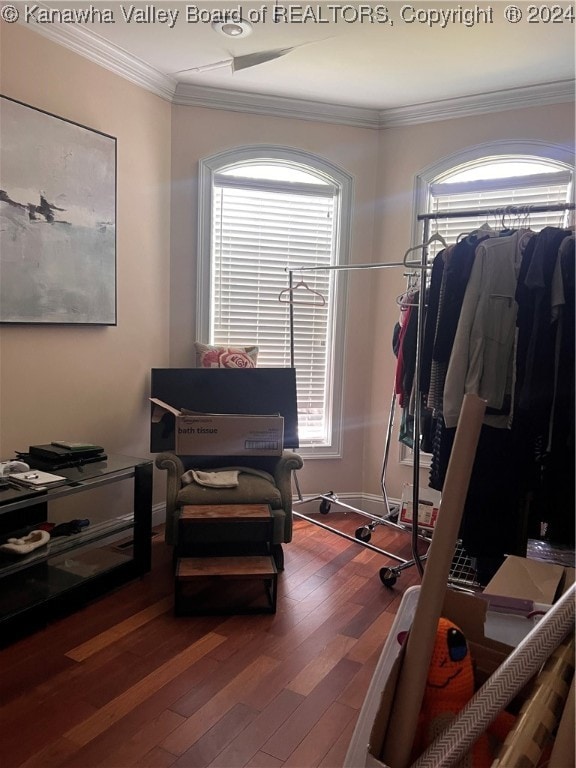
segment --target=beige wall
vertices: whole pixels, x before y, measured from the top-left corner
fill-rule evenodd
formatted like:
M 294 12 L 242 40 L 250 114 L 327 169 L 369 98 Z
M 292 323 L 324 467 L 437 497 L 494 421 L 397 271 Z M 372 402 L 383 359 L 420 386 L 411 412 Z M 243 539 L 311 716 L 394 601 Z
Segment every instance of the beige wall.
M 32 444 L 59 439 L 88 440 L 105 446 L 107 451 L 147 457 L 149 444 L 149 374 L 152 367 L 168 364 L 171 111 L 170 105 L 159 98 L 37 34 L 16 25 L 2 24 L 1 90 L 4 95 L 117 137 L 117 271 L 118 325 L 113 327 L 0 326 L 0 456 L 8 457 Z
M 6 95 L 118 137 L 118 327 L 105 328 L 0 327 L 0 455 L 56 438 L 87 439 L 104 444 L 110 451 L 147 455 L 149 411 L 147 401 L 150 367 L 191 365 L 195 326 L 195 280 L 197 233 L 197 173 L 199 160 L 234 146 L 271 143 L 314 152 L 339 166 L 354 177 L 351 261 L 397 261 L 409 246 L 412 230 L 414 177 L 424 168 L 459 149 L 490 141 L 520 139 L 546 141 L 574 147 L 573 104 L 519 110 L 380 131 L 169 104 L 19 25 L 2 25 L 2 92 Z M 403 289 L 402 269 L 349 273 L 348 320 L 344 371 L 344 454 L 341 460 L 309 460 L 300 478 L 303 493 L 326 491 L 379 494 L 380 471 L 395 362 L 391 350 L 391 333 L 397 317 L 396 297 Z M 399 496 L 403 483 L 411 481 L 411 469 L 398 465 L 397 442 L 393 443 L 387 477 L 389 494 Z M 155 499 L 161 500 L 161 481 Z

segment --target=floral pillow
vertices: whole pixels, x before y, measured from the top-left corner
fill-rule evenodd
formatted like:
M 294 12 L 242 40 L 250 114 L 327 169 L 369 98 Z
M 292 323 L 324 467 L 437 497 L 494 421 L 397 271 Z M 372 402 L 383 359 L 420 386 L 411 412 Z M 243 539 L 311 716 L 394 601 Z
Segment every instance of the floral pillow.
M 258 346 L 244 347 L 220 346 L 210 346 L 197 342 L 195 343 L 196 355 L 196 366 L 202 368 L 255 368 L 257 363 L 258 350 Z

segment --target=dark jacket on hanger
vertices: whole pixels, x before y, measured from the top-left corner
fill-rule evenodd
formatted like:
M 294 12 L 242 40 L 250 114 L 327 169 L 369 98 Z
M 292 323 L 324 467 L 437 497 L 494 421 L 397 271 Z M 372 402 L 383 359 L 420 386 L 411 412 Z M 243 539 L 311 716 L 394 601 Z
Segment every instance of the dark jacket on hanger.
M 421 391 L 424 395 L 428 394 L 430 385 L 433 349 L 437 328 L 441 289 L 443 274 L 445 267 L 444 259 L 446 250 L 442 250 L 434 259 L 430 279 L 430 284 L 428 292 L 428 303 L 425 320 L 425 324 L 424 337 L 422 346 L 421 365 Z
M 520 298 L 529 304 L 530 310 L 523 313 L 519 334 L 529 334 L 529 340 L 527 346 L 523 385 L 519 395 L 519 407 L 530 411 L 535 419 L 542 420 L 542 428 L 546 428 L 549 421 L 554 389 L 554 368 L 556 325 L 551 319 L 551 291 L 552 279 L 561 242 L 569 235 L 569 231 L 547 226 L 537 235 L 534 250 L 524 280 L 524 291 Z
M 478 244 L 484 240 L 489 235 L 471 235 L 455 245 L 446 266 L 446 279 L 444 295 L 438 313 L 438 322 L 433 351 L 433 359 L 439 362 L 448 363 L 449 361 L 457 328 L 463 301 L 474 260 L 475 251 Z

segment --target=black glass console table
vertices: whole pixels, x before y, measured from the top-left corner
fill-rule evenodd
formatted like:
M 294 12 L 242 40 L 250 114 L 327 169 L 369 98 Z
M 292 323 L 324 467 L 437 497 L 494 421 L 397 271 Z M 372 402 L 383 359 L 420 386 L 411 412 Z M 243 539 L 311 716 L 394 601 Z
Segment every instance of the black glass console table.
M 103 486 L 126 481 L 132 481 L 132 510 L 114 509 L 114 501 L 106 504 L 97 521 L 70 535 L 51 537 L 48 543 L 25 555 L 0 552 L 0 645 L 4 645 L 20 635 L 49 621 L 64 611 L 70 611 L 102 593 L 149 571 L 151 566 L 152 460 L 108 454 L 106 460 L 54 471 L 67 479 L 64 483 L 42 489 L 19 489 L 11 486 L 0 489 L 0 545 L 11 537 L 21 537 L 50 519 L 50 504 L 59 499 L 88 492 Z M 82 498 L 78 498 L 75 508 L 78 520 L 88 516 L 82 514 Z

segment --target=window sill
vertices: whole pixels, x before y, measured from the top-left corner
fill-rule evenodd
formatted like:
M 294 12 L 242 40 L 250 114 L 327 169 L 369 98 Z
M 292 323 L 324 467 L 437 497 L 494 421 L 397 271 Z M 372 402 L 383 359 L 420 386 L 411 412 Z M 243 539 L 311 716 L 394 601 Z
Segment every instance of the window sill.
M 326 445 L 320 446 L 302 446 L 295 451 L 304 459 L 324 460 L 341 459 L 343 454 L 337 449 Z

